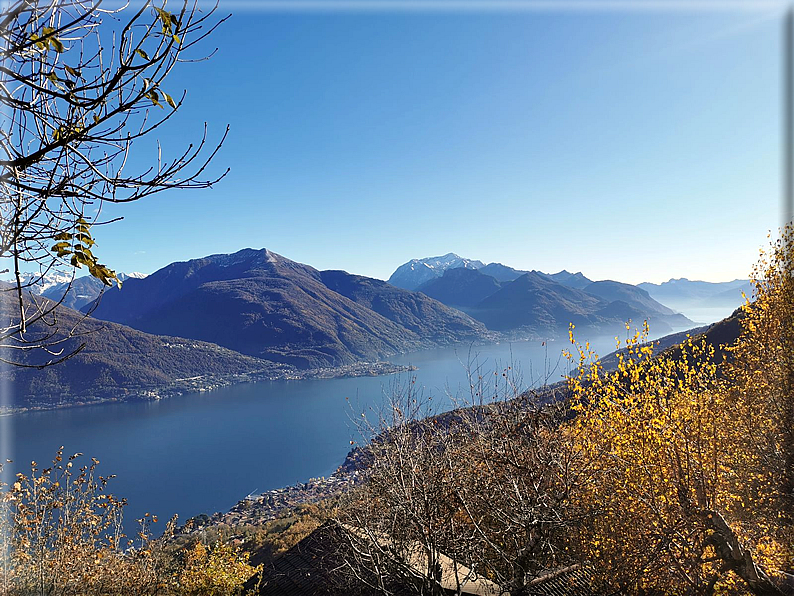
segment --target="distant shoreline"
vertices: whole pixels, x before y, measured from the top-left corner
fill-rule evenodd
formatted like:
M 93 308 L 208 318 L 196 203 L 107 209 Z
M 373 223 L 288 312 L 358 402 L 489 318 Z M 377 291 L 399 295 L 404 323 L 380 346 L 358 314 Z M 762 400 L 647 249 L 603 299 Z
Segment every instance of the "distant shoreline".
M 276 370 L 262 370 L 230 375 L 200 375 L 176 380 L 160 385 L 131 388 L 118 387 L 96 395 L 74 395 L 66 394 L 57 396 L 58 402 L 46 401 L 32 401 L 26 406 L 0 407 L 0 418 L 18 414 L 106 404 L 156 401 L 190 393 L 201 393 L 236 384 L 272 381 L 348 378 L 371 376 L 383 376 L 416 370 L 413 365 L 400 365 L 385 361 L 371 362 L 358 362 L 336 367 L 323 367 L 301 370 L 288 365 Z M 539 341 L 552 342 L 561 340 L 561 336 L 520 327 L 508 332 L 494 333 L 487 341 L 459 342 L 442 347 L 461 345 L 474 346 L 507 342 Z M 675 337 L 683 333 L 703 331 L 707 326 L 674 332 L 662 337 Z M 432 351 L 440 346 L 425 348 Z
M 117 388 L 114 395 L 102 395 L 60 396 L 61 401 L 56 403 L 38 402 L 26 406 L 8 407 L 0 407 L 0 417 L 9 417 L 19 414 L 107 404 L 157 401 L 190 393 L 201 393 L 236 384 L 276 381 L 349 378 L 373 376 L 383 376 L 418 370 L 414 365 L 399 365 L 383 361 L 377 362 L 361 362 L 335 367 L 323 367 L 303 371 L 295 369 L 282 371 L 277 374 L 270 372 L 258 372 L 233 375 L 203 375 L 177 380 L 167 384 L 133 389 Z M 126 390 L 126 395 L 117 395 Z

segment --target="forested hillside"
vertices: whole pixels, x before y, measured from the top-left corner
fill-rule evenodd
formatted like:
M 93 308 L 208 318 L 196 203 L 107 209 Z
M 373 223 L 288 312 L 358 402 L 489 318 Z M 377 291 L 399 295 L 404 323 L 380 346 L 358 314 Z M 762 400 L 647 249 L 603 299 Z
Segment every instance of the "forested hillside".
M 47 407 L 88 403 L 97 400 L 154 396 L 180 382 L 176 390 L 201 389 L 240 375 L 254 375 L 264 378 L 279 376 L 289 371 L 289 367 L 269 361 L 248 356 L 205 342 L 175 337 L 151 335 L 122 325 L 88 318 L 81 313 L 62 306 L 57 308 L 52 315 L 39 321 L 28 329 L 26 339 L 34 345 L 37 338 L 45 339 L 51 332 L 51 325 L 56 318 L 60 329 L 73 329 L 72 336 L 50 349 L 19 350 L 18 358 L 26 365 L 4 368 L 0 374 L 9 397 L 5 405 L 9 407 Z M 13 317 L 14 304 L 6 292 L 0 302 L 3 316 Z M 40 368 L 48 362 L 57 361 L 74 353 L 63 362 Z

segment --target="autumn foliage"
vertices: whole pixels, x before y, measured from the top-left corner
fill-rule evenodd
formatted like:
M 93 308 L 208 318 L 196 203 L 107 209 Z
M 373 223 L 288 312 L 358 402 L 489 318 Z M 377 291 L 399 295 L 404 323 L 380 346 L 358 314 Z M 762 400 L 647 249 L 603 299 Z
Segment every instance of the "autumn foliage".
M 405 416 L 413 394 L 391 406 L 399 415 L 380 419 L 368 484 L 351 504 L 345 522 L 358 524 L 378 537 L 392 531 L 402 544 L 420 544 L 429 554 L 446 553 L 498 584 L 505 593 L 526 595 L 543 575 L 564 567 L 586 569 L 596 593 L 680 595 L 741 594 L 781 595 L 794 593 L 794 417 L 792 413 L 794 375 L 794 282 L 790 265 L 794 256 L 794 233 L 787 227 L 754 270 L 755 293 L 741 311 L 741 334 L 731 346 L 718 346 L 696 336 L 661 354 L 653 354 L 646 325 L 621 343 L 617 368 L 606 371 L 587 345 L 577 343 L 571 328 L 573 374 L 569 375 L 566 399 L 550 406 L 551 394 L 495 391 L 485 404 L 481 374 L 473 378 L 473 407 L 431 423 Z M 388 553 L 378 552 L 355 562 L 381 573 L 401 574 L 398 560 L 389 566 L 383 560 Z M 430 568 L 416 585 L 426 586 L 416 593 L 438 593 Z
M 49 467 L 41 467 L 33 461 L 30 474 L 18 474 L 10 486 L 0 486 L 0 595 L 153 595 L 206 594 L 216 596 L 242 594 L 242 585 L 258 570 L 248 564 L 248 554 L 237 547 L 219 540 L 208 546 L 194 541 L 181 550 L 172 548 L 169 539 L 175 527 L 175 518 L 166 524 L 161 536 L 155 537 L 156 517 L 147 513 L 139 521 L 136 536 L 128 537 L 123 534 L 122 522 L 125 503 L 108 492 L 109 478 L 97 474 L 98 461 L 93 458 L 89 464 L 80 465 L 81 453 L 66 457 L 59 451 Z
M 578 345 L 571 327 L 571 372 L 566 385 L 533 393 L 521 391 L 511 366 L 495 372 L 472 369 L 468 407 L 428 418 L 427 403 L 411 384 L 398 389 L 372 426 L 362 418 L 363 429 L 374 436 L 366 451 L 365 482 L 343 499 L 333 513 L 351 538 L 337 572 L 375 592 L 388 593 L 395 585 L 418 594 L 446 594 L 440 569 L 451 565 L 456 586 L 481 579 L 497 593 L 523 595 L 560 570 L 576 570 L 598 594 L 782 596 L 794 594 L 794 280 L 794 230 L 787 227 L 756 266 L 754 295 L 741 310 L 741 333 L 730 345 L 721 347 L 696 336 L 658 355 L 646 341 L 647 325 L 621 344 L 616 367 L 607 371 L 587 344 Z M 2 493 L 0 516 L 0 594 L 234 594 L 256 572 L 240 548 L 226 541 L 174 543 L 152 534 L 153 516 L 146 515 L 135 538 L 124 538 L 120 525 L 124 502 L 107 493 L 108 479 L 97 475 L 97 461 L 78 467 L 78 455 L 65 459 L 60 452 L 49 468 L 33 465 L 31 475 L 19 475 Z
M 792 397 L 789 389 L 792 371 L 794 286 L 789 266 L 794 239 L 789 228 L 755 270 L 755 299 L 743 308 L 742 333 L 718 365 L 714 346 L 691 337 L 678 349 L 653 357 L 641 334 L 630 340 L 615 372 L 605 373 L 588 352 L 579 345 L 579 374 L 569 381 L 579 414 L 566 432 L 599 468 L 592 481 L 582 486 L 576 497 L 584 506 L 596 506 L 598 514 L 579 526 L 571 544 L 590 565 L 604 587 L 646 593 L 679 594 L 782 594 L 790 591 L 794 565 L 794 528 L 791 517 Z

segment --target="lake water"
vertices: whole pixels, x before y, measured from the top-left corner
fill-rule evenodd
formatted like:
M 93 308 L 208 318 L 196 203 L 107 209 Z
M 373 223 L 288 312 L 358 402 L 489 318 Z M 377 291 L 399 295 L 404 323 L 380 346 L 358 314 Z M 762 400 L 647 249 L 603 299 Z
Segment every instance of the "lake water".
M 99 474 L 117 474 L 110 487 L 115 495 L 129 499 L 125 519 L 135 519 L 148 510 L 164 519 L 177 512 L 181 521 L 198 514 L 225 511 L 247 495 L 330 474 L 341 464 L 354 441 L 360 441 L 354 421 L 378 406 L 394 382 L 406 383 L 413 375 L 426 396 L 431 395 L 437 412 L 452 406 L 447 394 L 469 389 L 464 363 L 475 360 L 487 371 L 514 363 L 523 371 L 524 387 L 544 378 L 548 372 L 549 382 L 560 380 L 567 366 L 558 354 L 568 346 L 567 339 L 542 344 L 538 341 L 451 348 L 414 353 L 393 358 L 394 363 L 417 365 L 418 371 L 400 376 L 269 382 L 235 385 L 208 392 L 185 395 L 155 402 L 112 404 L 20 414 L 0 419 L 0 461 L 10 458 L 15 462 L 8 471 L 28 471 L 31 459 L 46 466 L 62 444 L 67 455 L 77 451 L 100 460 Z M 594 341 L 594 348 L 604 355 L 614 348 L 614 337 Z

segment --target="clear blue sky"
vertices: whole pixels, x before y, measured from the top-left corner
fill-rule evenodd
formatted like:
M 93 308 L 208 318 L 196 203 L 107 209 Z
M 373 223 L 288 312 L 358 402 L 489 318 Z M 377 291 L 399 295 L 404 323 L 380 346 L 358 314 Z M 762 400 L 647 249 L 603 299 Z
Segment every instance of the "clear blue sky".
M 659 282 L 675 276 L 718 281 L 746 276 L 769 230 L 779 225 L 781 118 L 780 10 L 692 11 L 604 11 L 372 10 L 279 11 L 269 4 L 221 2 L 221 12 L 234 14 L 205 45 L 219 50 L 208 62 L 180 65 L 163 87 L 174 97 L 187 88 L 187 104 L 159 137 L 168 153 L 199 137 L 205 120 L 216 139 L 228 123 L 232 132 L 216 161 L 216 170 L 229 165 L 232 173 L 213 190 L 174 192 L 104 211 L 105 216 L 124 215 L 124 221 L 96 230 L 99 257 L 115 270 L 151 272 L 171 262 L 249 247 L 265 248 L 321 269 L 339 269 L 383 279 L 408 259 L 447 253 L 529 269 L 582 271 L 591 278 Z

